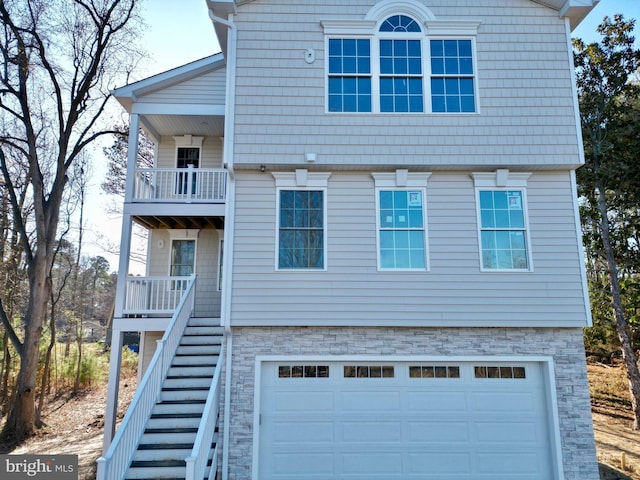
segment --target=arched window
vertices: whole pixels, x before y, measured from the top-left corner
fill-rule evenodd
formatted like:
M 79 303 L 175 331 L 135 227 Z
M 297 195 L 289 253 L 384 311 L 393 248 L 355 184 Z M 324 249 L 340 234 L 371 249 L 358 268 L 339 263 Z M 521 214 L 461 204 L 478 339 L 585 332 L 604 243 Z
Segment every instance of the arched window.
M 439 20 L 422 4 L 413 0 L 383 0 L 372 8 L 362 20 L 349 20 L 339 19 L 322 21 L 327 41 L 327 111 L 349 113 L 477 113 L 477 87 L 474 57 L 474 41 L 480 22 L 460 20 Z
M 381 36 L 379 43 L 379 69 L 380 112 L 410 112 L 415 113 L 424 111 L 423 92 L 422 41 L 422 31 L 418 23 L 410 17 L 402 15 L 394 15 L 383 21 L 379 29 Z M 417 38 L 416 33 L 420 34 Z

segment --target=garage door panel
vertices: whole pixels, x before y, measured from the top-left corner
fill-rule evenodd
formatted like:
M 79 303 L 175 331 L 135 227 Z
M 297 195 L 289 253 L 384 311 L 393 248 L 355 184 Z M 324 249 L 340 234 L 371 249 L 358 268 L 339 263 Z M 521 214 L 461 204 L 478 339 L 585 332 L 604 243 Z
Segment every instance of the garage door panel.
M 304 442 L 308 444 L 327 442 L 332 442 L 335 436 L 334 429 L 334 423 L 330 421 L 306 421 L 304 430 L 300 428 L 300 421 L 291 422 L 287 421 L 277 421 L 278 428 L 274 433 L 273 439 L 277 442 Z
M 267 402 L 264 407 L 267 411 L 292 413 L 323 412 L 331 412 L 334 408 L 334 394 L 331 392 L 324 392 L 318 391 L 310 396 L 308 391 L 292 390 L 286 390 L 284 391 L 275 391 L 266 397 Z
M 509 422 L 505 421 L 499 422 L 476 422 L 474 425 L 475 435 L 478 441 L 496 443 L 505 442 L 534 443 L 544 441 L 541 437 L 543 433 L 541 430 L 538 422 L 531 422 L 517 421 Z
M 386 413 L 392 411 L 400 411 L 401 404 L 400 393 L 396 391 L 394 392 L 388 392 L 377 390 L 374 400 L 371 398 L 371 386 L 366 390 L 340 393 L 340 406 L 343 411 L 348 412 L 357 412 L 359 413 L 368 412 L 372 414 L 379 413 Z
M 520 474 L 531 475 L 538 475 L 533 478 L 545 478 L 539 476 L 545 473 L 540 471 L 540 462 L 544 460 L 534 453 L 528 452 L 499 451 L 494 453 L 477 455 L 477 465 L 479 473 L 490 474 L 514 474 L 519 477 Z
M 280 476 L 277 478 L 288 478 L 287 475 L 293 475 L 293 478 L 300 478 L 299 475 L 304 475 L 305 478 L 328 478 L 320 475 L 331 475 L 335 472 L 334 459 L 334 455 L 329 453 L 324 454 L 316 453 L 311 453 L 297 452 L 294 454 L 277 454 L 273 456 L 273 473 Z
M 407 470 L 412 474 L 419 474 L 421 478 L 435 477 L 440 479 L 444 475 L 458 475 L 471 473 L 471 455 L 462 453 L 449 451 L 442 451 L 444 452 L 430 453 L 421 452 L 409 453 L 407 457 L 409 465 Z
M 466 393 L 457 391 L 424 391 L 420 392 L 410 391 L 407 394 L 407 412 L 412 413 L 429 411 L 448 412 L 466 412 L 468 409 L 468 403 Z M 435 387 L 428 384 L 424 384 L 423 388 L 427 389 Z
M 534 395 L 530 392 L 513 392 L 502 386 L 496 386 L 496 389 L 503 387 L 497 392 L 475 393 L 471 394 L 471 409 L 476 412 L 480 413 L 487 412 L 512 413 L 528 414 L 536 411 L 536 400 Z
M 352 452 L 340 455 L 342 467 L 341 471 L 346 474 L 350 474 L 365 475 L 370 477 L 385 474 L 390 474 L 401 473 L 402 469 L 402 453 L 382 453 L 375 451 L 357 453 Z
M 408 441 L 412 443 L 436 444 L 449 443 L 468 443 L 470 439 L 470 426 L 468 422 L 457 422 L 453 421 L 449 422 L 432 420 L 434 421 L 409 421 L 407 427 Z
M 397 421 L 392 422 L 378 421 L 374 423 L 369 420 L 365 422 L 352 422 L 348 421 L 340 424 L 340 429 L 341 433 L 340 438 L 345 442 L 377 442 L 381 441 L 388 442 L 401 441 L 402 437 L 402 425 Z

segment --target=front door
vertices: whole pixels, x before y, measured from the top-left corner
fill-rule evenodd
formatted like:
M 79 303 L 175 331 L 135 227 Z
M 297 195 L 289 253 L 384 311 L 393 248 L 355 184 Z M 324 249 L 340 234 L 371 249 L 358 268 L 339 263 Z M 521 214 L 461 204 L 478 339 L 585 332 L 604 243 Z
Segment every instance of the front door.
M 179 147 L 177 153 L 177 168 L 184 169 L 191 167 L 195 169 L 199 168 L 199 161 L 200 149 L 191 147 Z M 181 195 L 186 195 L 188 192 L 188 173 L 178 173 L 177 193 Z M 196 175 L 194 171 L 191 182 L 191 193 L 192 195 L 196 193 Z

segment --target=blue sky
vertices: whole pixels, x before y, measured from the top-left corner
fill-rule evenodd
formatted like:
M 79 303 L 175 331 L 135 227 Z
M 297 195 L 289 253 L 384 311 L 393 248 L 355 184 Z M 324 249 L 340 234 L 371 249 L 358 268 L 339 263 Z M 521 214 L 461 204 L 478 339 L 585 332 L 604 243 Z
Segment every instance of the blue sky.
M 150 54 L 150 58 L 144 67 L 146 72 L 140 78 L 167 70 L 204 57 L 220 51 L 208 13 L 205 0 L 147 0 L 144 5 L 144 17 L 147 24 L 147 29 L 144 33 L 141 42 Z
M 144 33 L 141 41 L 151 56 L 140 73 L 140 78 L 161 72 L 218 52 L 219 48 L 204 0 L 146 0 L 144 15 L 148 28 Z M 612 16 L 617 13 L 621 13 L 627 18 L 640 19 L 640 0 L 602 0 L 573 33 L 572 37 L 578 37 L 588 42 L 600 40 L 595 29 L 605 15 Z M 640 26 L 635 30 L 640 32 Z
M 587 43 L 600 40 L 600 36 L 596 32 L 597 27 L 605 16 L 613 17 L 617 13 L 622 13 L 625 19 L 636 19 L 636 25 L 635 31 L 636 35 L 636 45 L 640 45 L 638 38 L 640 34 L 640 0 L 601 0 L 599 3 L 572 33 L 572 37 L 581 38 Z

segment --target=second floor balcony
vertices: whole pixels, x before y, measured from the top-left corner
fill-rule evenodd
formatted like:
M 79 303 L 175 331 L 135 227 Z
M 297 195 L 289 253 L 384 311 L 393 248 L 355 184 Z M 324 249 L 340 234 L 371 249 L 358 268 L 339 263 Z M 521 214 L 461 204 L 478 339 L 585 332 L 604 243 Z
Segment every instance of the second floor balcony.
M 224 203 L 226 199 L 226 188 L 227 174 L 224 169 L 194 168 L 190 165 L 186 168 L 137 168 L 135 172 L 132 203 Z

